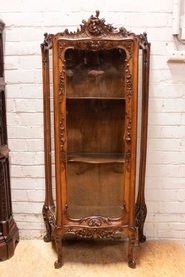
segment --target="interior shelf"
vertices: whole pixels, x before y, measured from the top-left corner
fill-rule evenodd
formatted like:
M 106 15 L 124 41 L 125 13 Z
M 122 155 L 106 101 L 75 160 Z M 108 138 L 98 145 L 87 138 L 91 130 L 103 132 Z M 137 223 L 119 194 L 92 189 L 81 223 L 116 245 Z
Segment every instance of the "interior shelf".
M 93 96 L 95 97 L 91 96 L 90 97 L 86 96 L 88 97 L 80 96 L 67 96 L 67 99 L 76 100 L 81 100 L 79 99 L 84 100 L 92 100 L 90 99 L 95 100 L 125 100 L 125 97 L 101 97 Z
M 96 164 L 105 163 L 124 163 L 124 154 L 122 153 L 77 153 L 68 153 L 68 154 L 67 158 L 68 162 L 75 162 L 92 163 Z

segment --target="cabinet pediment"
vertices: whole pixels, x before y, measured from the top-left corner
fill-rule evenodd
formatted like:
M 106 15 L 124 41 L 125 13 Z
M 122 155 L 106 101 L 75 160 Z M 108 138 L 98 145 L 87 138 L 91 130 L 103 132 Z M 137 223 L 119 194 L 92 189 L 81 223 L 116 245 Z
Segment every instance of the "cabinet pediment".
M 99 17 L 100 13 L 101 12 L 97 11 L 95 16 L 91 15 L 89 19 L 87 21 L 83 18 L 82 23 L 75 33 L 75 31 L 74 30 L 73 32 L 66 29 L 62 32 L 57 33 L 57 36 L 62 38 L 63 39 L 69 39 L 67 38 L 74 39 L 93 39 L 93 42 L 89 43 L 90 44 L 91 44 L 90 48 L 96 50 L 100 47 L 103 42 L 98 41 L 100 40 L 107 39 L 121 40 L 119 39 L 127 39 L 133 40 L 135 37 L 135 39 L 139 39 L 141 48 L 144 48 L 148 46 L 147 36 L 146 32 L 142 34 L 138 35 L 132 32 L 128 31 L 124 27 L 120 27 L 119 30 L 111 24 L 106 24 L 106 22 L 104 18 L 100 19 Z M 45 37 L 44 41 L 42 45 L 51 48 L 52 46 L 52 39 L 53 35 L 45 33 Z

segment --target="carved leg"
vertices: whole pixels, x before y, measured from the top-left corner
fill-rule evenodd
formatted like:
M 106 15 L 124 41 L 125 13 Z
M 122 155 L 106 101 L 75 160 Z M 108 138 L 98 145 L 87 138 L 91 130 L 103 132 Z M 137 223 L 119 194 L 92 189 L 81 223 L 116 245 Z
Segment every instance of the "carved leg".
M 62 246 L 62 234 L 61 229 L 60 227 L 56 227 L 54 233 L 56 247 L 58 258 L 57 262 L 56 260 L 54 264 L 54 265 L 57 270 L 59 268 L 62 267 L 63 263 L 63 259 Z
M 44 241 L 46 242 L 50 242 L 51 240 L 51 231 L 52 233 L 51 229 L 51 225 L 49 224 L 49 220 L 48 213 L 49 209 L 48 207 L 44 205 L 43 207 L 42 214 L 43 212 L 43 217 L 46 228 L 46 235 L 44 237 Z
M 144 242 L 146 241 L 146 237 L 143 233 L 144 225 L 147 213 L 147 209 L 146 204 L 142 205 L 137 205 L 136 203 L 136 225 L 138 228 L 138 238 L 139 242 L 143 243 Z
M 136 267 L 136 263 L 133 257 L 133 252 L 136 240 L 136 229 L 132 227 L 132 228 L 129 229 L 129 239 L 128 254 L 128 265 L 130 268 L 134 268 Z

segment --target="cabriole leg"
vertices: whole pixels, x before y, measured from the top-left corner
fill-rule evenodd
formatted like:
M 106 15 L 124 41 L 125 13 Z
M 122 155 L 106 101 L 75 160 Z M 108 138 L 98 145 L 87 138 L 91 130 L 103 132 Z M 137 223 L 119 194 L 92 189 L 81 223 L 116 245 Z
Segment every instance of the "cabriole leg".
M 62 267 L 63 263 L 63 258 L 62 243 L 62 234 L 61 229 L 60 227 L 56 227 L 54 233 L 56 247 L 58 258 L 57 262 L 56 260 L 54 264 L 54 265 L 57 270 L 59 268 Z

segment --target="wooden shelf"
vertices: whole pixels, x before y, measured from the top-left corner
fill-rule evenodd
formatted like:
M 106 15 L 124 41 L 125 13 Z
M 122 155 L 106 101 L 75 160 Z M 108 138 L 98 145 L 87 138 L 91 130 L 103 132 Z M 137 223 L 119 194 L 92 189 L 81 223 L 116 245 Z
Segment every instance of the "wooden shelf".
M 72 100 L 125 100 L 125 97 L 96 97 L 98 96 L 92 97 L 93 96 L 88 97 L 88 96 L 86 97 L 82 96 L 84 97 L 80 96 L 69 96 L 71 97 L 67 97 L 67 99 Z
M 124 163 L 124 154 L 122 153 L 85 153 L 69 153 L 67 157 L 68 162 L 75 162 L 92 163 L 96 164 L 105 163 Z

